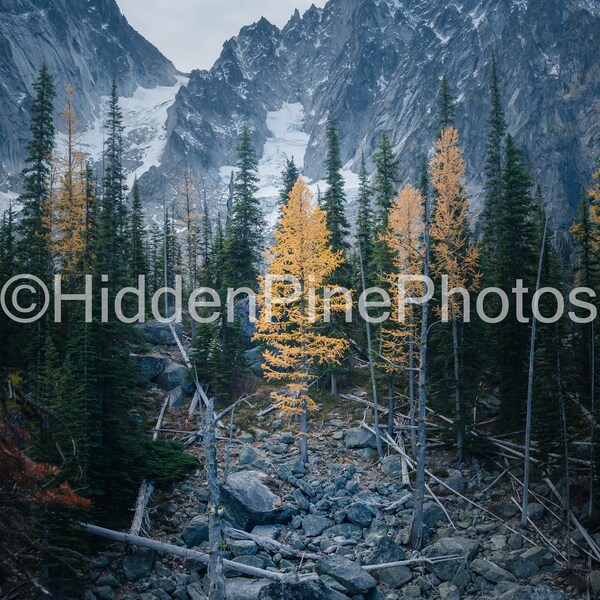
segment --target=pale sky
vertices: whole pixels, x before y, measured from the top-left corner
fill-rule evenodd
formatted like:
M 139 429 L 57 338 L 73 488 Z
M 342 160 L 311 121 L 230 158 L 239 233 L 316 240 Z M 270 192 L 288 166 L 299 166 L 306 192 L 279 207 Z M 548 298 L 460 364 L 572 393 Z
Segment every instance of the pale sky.
M 187 72 L 195 68 L 210 68 L 218 57 L 224 42 L 231 37 L 237 35 L 242 26 L 251 24 L 257 21 L 263 16 L 279 27 L 283 26 L 293 14 L 295 7 L 302 13 L 312 5 L 323 6 L 326 0 L 117 0 L 119 7 L 131 25 L 154 45 L 182 71 Z

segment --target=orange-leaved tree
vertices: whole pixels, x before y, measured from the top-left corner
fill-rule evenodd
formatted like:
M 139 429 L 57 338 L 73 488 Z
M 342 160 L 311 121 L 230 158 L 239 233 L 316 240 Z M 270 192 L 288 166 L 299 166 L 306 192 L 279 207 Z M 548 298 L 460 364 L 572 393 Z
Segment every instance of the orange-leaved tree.
M 84 155 L 77 147 L 78 136 L 73 105 L 73 88 L 66 86 L 66 104 L 62 114 L 65 121 L 64 155 L 58 158 L 60 177 L 59 188 L 54 192 L 51 229 L 52 229 L 52 249 L 61 271 L 70 278 L 81 272 L 88 244 L 89 210 L 87 203 L 87 172 Z
M 416 421 L 415 374 L 418 361 L 418 345 L 419 341 L 418 320 L 414 308 L 414 304 L 406 302 L 405 314 L 399 314 L 400 289 L 402 289 L 406 298 L 423 296 L 423 281 L 406 279 L 400 288 L 400 277 L 422 276 L 425 250 L 423 241 L 424 227 L 424 201 L 421 193 L 410 184 L 406 184 L 396 197 L 391 207 L 388 219 L 388 225 L 384 238 L 390 253 L 395 272 L 387 276 L 391 291 L 392 305 L 394 318 L 390 325 L 386 324 L 382 329 L 382 354 L 385 360 L 384 368 L 396 371 L 400 369 L 408 373 L 409 410 L 411 429 L 411 443 L 413 452 L 416 456 Z
M 309 393 L 309 385 L 317 378 L 316 367 L 328 364 L 339 364 L 349 344 L 345 339 L 329 337 L 320 333 L 328 311 L 343 311 L 343 297 L 335 296 L 327 302 L 324 295 L 325 282 L 342 262 L 341 253 L 333 251 L 329 243 L 330 233 L 327 228 L 325 214 L 317 204 L 304 181 L 299 177 L 291 192 L 287 204 L 283 206 L 280 220 L 275 233 L 275 244 L 267 251 L 268 275 L 260 281 L 260 292 L 257 298 L 259 313 L 256 325 L 255 339 L 265 344 L 263 371 L 266 379 L 283 385 L 272 393 L 272 398 L 285 413 L 300 416 L 300 457 L 305 463 L 308 459 L 307 428 L 307 413 L 317 407 Z
M 434 273 L 439 277 L 447 276 L 448 290 L 461 287 L 468 294 L 478 288 L 480 278 L 479 267 L 479 249 L 472 243 L 468 223 L 468 205 L 464 185 L 465 166 L 462 151 L 459 146 L 459 136 L 455 127 L 447 127 L 442 132 L 430 165 L 431 184 L 436 194 L 436 208 L 431 230 L 432 247 L 435 254 Z M 442 303 L 442 321 L 450 321 L 452 330 L 454 363 L 457 448 L 457 463 L 461 463 L 464 457 L 465 415 L 462 392 L 461 371 L 460 327 L 465 318 L 465 298 L 460 292 L 448 296 L 447 310 Z

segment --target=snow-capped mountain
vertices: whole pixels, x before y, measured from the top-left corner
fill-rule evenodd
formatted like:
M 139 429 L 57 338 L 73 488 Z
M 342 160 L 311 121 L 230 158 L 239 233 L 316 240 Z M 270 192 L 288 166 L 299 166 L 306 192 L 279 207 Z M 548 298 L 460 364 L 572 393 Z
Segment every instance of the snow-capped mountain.
M 302 15 L 297 10 L 282 30 L 263 19 L 241 30 L 240 35 L 225 42 L 221 56 L 210 71 L 193 71 L 188 79 L 178 74 L 168 60 L 129 27 L 113 0 L 56 0 L 48 10 L 45 0 L 0 0 L 0 41 L 1 71 L 0 101 L 11 108 L 0 117 L 0 135 L 10 142 L 0 148 L 4 172 L 16 171 L 23 154 L 25 109 L 37 66 L 45 56 L 59 83 L 76 83 L 90 106 L 81 112 L 89 129 L 84 139 L 93 155 L 101 149 L 102 102 L 114 73 L 119 79 L 132 151 L 127 158 L 128 171 L 141 177 L 142 192 L 150 206 L 174 197 L 179 192 L 182 170 L 190 169 L 200 189 L 218 205 L 235 160 L 235 147 L 242 124 L 250 125 L 260 157 L 261 192 L 267 216 L 273 214 L 279 172 L 286 157 L 292 154 L 315 189 L 322 186 L 326 113 L 331 102 L 338 116 L 347 189 L 355 187 L 357 166 L 363 153 L 369 161 L 382 133 L 388 132 L 400 156 L 403 180 L 413 180 L 422 156 L 430 150 L 437 127 L 435 101 L 441 77 L 446 73 L 457 99 L 457 122 L 467 161 L 468 188 L 475 216 L 481 208 L 491 54 L 496 55 L 510 131 L 527 151 L 537 181 L 543 186 L 553 226 L 565 233 L 574 215 L 581 186 L 588 184 L 600 150 L 600 4 L 595 0 L 393 0 L 330 0 L 322 10 L 313 6 Z M 84 23 L 77 21 L 84 3 Z
M 32 86 L 44 61 L 54 77 L 57 94 L 55 103 L 58 129 L 62 123 L 60 116 L 64 106 L 65 86 L 70 84 L 75 90 L 73 100 L 80 130 L 97 130 L 97 124 L 103 116 L 102 98 L 110 93 L 112 79 L 116 79 L 121 95 L 140 100 L 139 104 L 152 109 L 152 118 L 146 119 L 129 111 L 127 125 L 133 141 L 139 146 L 149 145 L 145 135 L 156 138 L 156 131 L 142 131 L 138 126 L 136 134 L 132 133 L 136 121 L 145 121 L 153 130 L 157 118 L 166 119 L 164 103 L 167 97 L 171 103 L 182 81 L 173 64 L 128 24 L 114 0 L 0 0 L 0 133 L 0 202 L 18 190 L 17 175 L 22 167 L 27 139 L 28 108 L 32 98 Z M 91 153 L 96 153 L 102 143 L 101 132 Z M 131 156 L 129 165 L 138 169 L 137 161 Z M 87 131 L 88 141 L 94 133 Z
M 282 31 L 264 19 L 241 30 L 240 34 L 224 44 L 222 54 L 210 71 L 193 71 L 188 86 L 182 87 L 169 114 L 169 133 L 160 167 L 152 168 L 141 180 L 147 197 L 168 197 L 176 191 L 179 170 L 188 166 L 199 180 L 217 182 L 223 166 L 232 164 L 237 133 L 244 122 L 253 128 L 255 144 L 267 158 L 280 134 L 272 125 L 273 116 L 288 110 L 290 121 L 308 136 L 303 160 L 304 174 L 314 181 L 323 177 L 325 116 L 332 102 L 340 122 L 343 162 L 355 172 L 362 153 L 369 159 L 383 131 L 389 133 L 402 160 L 401 169 L 404 180 L 414 178 L 420 157 L 430 149 L 436 128 L 435 100 L 441 77 L 446 73 L 457 97 L 457 124 L 466 154 L 469 189 L 475 215 L 481 206 L 491 56 L 496 54 L 510 132 L 527 151 L 536 179 L 543 185 L 553 226 L 566 231 L 575 213 L 581 185 L 588 184 L 600 147 L 600 13 L 598 2 L 579 0 L 399 0 L 330 0 L 323 9 L 311 7 L 302 17 L 297 11 Z

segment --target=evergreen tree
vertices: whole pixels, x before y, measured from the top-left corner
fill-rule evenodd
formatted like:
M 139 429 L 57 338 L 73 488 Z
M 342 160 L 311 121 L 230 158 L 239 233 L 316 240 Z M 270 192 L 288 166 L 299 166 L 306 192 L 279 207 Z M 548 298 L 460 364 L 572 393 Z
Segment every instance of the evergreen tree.
M 364 154 L 361 160 L 361 165 L 359 173 L 359 190 L 357 202 L 358 206 L 357 225 L 356 232 L 361 244 L 363 262 L 365 266 L 369 266 L 372 260 L 373 246 L 373 213 L 371 201 L 372 197 L 372 191 L 369 182 L 369 178 L 365 163 Z M 369 286 L 371 282 L 367 282 Z
M 513 423 L 522 415 L 527 379 L 527 360 L 529 345 L 529 326 L 518 321 L 516 314 L 516 295 L 511 292 L 519 278 L 530 291 L 534 282 L 537 261 L 536 240 L 535 207 L 531 193 L 532 181 L 523 153 L 509 134 L 506 139 L 501 200 L 493 219 L 497 240 L 497 250 L 494 256 L 490 257 L 487 269 L 490 284 L 503 289 L 509 296 L 509 312 L 506 318 L 492 328 L 492 340 L 494 355 L 494 369 L 502 400 L 504 404 L 502 414 L 505 424 Z M 530 306 L 529 295 L 525 295 L 524 307 Z M 529 318 L 528 311 L 524 308 L 524 317 Z M 498 306 L 493 313 L 498 314 Z
M 214 282 L 213 257 L 213 236 L 212 225 L 208 209 L 208 203 L 204 200 L 203 207 L 202 218 L 200 228 L 200 254 L 201 268 L 200 272 L 202 285 L 207 286 L 213 286 Z
M 53 79 L 48 70 L 47 66 L 43 63 L 33 87 L 35 94 L 30 110 L 30 137 L 27 147 L 26 165 L 22 173 L 23 191 L 18 200 L 22 206 L 18 228 L 16 251 L 19 272 L 36 276 L 48 285 L 51 283 L 52 269 L 52 259 L 50 245 L 50 210 L 52 159 L 55 131 L 53 116 L 55 93 Z M 33 360 L 40 366 L 47 323 L 46 319 L 41 319 L 30 326 L 21 327 L 19 332 L 23 339 L 23 357 L 25 362 Z
M 148 267 L 148 260 L 146 255 L 147 247 L 146 233 L 144 216 L 138 182 L 136 177 L 133 183 L 131 193 L 131 206 L 129 220 L 129 238 L 130 242 L 129 275 L 132 285 L 136 285 L 138 275 L 147 275 Z
M 264 220 L 259 200 L 255 196 L 258 186 L 258 179 L 257 174 L 258 164 L 256 154 L 252 146 L 250 130 L 245 126 L 240 136 L 240 140 L 237 152 L 237 172 L 235 178 L 232 213 L 231 218 L 227 226 L 222 267 L 225 286 L 235 288 L 244 286 L 255 288 L 262 251 Z
M 492 62 L 490 89 L 490 115 L 488 120 L 487 149 L 485 168 L 485 199 L 482 217 L 483 223 L 483 257 L 485 265 L 489 262 L 488 258 L 494 254 L 497 248 L 496 232 L 494 224 L 494 219 L 501 201 L 503 190 L 502 176 L 503 172 L 503 142 L 505 138 L 507 128 L 502 103 L 502 97 L 495 57 L 494 55 Z
M 280 204 L 283 205 L 287 202 L 289 195 L 295 184 L 300 174 L 292 156 L 290 159 L 286 159 L 286 164 L 282 174 L 282 186 L 280 194 Z
M 0 285 L 4 285 L 16 272 L 15 249 L 16 244 L 15 231 L 15 215 L 12 202 L 11 201 L 0 222 Z M 16 366 L 16 357 L 20 354 L 16 352 L 15 338 L 16 339 L 14 322 L 8 318 L 4 311 L 0 311 L 0 339 L 4 340 L 0 347 L 0 365 L 9 366 L 7 365 Z
M 348 246 L 346 238 L 349 230 L 349 225 L 345 215 L 345 202 L 344 181 L 341 173 L 342 167 L 338 130 L 338 123 L 332 104 L 329 109 L 326 127 L 327 150 L 326 165 L 327 174 L 326 179 L 328 187 L 320 203 L 326 215 L 328 229 L 331 233 L 330 241 L 334 250 L 346 253 Z M 338 280 L 342 284 L 346 282 Z
M 442 78 L 437 98 L 438 110 L 438 125 L 440 133 L 448 127 L 455 125 L 456 107 L 454 102 L 455 98 L 452 92 L 447 76 L 445 74 Z
M 108 287 L 113 293 L 127 284 L 128 275 L 127 268 L 129 264 L 130 250 L 127 240 L 127 208 L 125 202 L 126 187 L 125 180 L 125 175 L 122 163 L 123 145 L 123 117 L 119 104 L 119 100 L 116 82 L 113 81 L 105 130 L 107 134 L 105 145 L 104 160 L 105 168 L 99 220 L 97 264 L 100 273 L 111 274 Z

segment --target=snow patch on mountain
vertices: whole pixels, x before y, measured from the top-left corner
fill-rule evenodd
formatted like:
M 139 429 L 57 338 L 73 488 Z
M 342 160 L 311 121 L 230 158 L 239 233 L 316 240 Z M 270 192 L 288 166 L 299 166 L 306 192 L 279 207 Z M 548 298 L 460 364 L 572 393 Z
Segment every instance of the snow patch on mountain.
M 8 209 L 11 201 L 14 203 L 18 197 L 18 194 L 11 192 L 4 192 L 0 191 L 0 215 L 4 214 L 4 211 Z M 18 210 L 18 206 L 14 206 L 14 210 Z
M 165 147 L 167 135 L 166 125 L 169 107 L 171 107 L 180 88 L 188 83 L 189 78 L 179 74 L 176 85 L 170 86 L 158 86 L 150 89 L 138 86 L 132 97 L 120 97 L 119 102 L 123 115 L 123 121 L 125 128 L 123 133 L 126 152 L 125 162 L 127 166 L 132 165 L 128 172 L 127 183 L 130 188 L 135 176 L 139 177 L 153 166 L 158 166 Z M 106 133 L 104 126 L 110 98 L 102 95 L 99 114 L 91 127 L 86 130 L 79 141 L 82 148 L 95 162 L 101 160 Z

